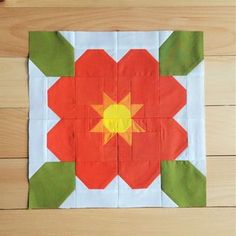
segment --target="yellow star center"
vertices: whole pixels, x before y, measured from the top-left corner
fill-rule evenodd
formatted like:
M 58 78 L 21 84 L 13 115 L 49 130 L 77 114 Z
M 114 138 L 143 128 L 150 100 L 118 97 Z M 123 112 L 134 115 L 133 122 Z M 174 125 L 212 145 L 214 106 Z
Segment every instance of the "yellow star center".
M 91 105 L 94 110 L 102 117 L 97 124 L 89 131 L 94 132 L 102 132 L 104 135 L 104 144 L 108 143 L 117 133 L 130 145 L 132 144 L 132 133 L 136 132 L 146 132 L 132 117 L 142 108 L 143 104 L 131 104 L 131 98 L 130 93 L 125 97 L 118 103 L 117 103 L 104 93 L 103 98 L 103 104 Z
M 103 115 L 103 123 L 104 125 L 110 132 L 115 133 L 123 133 L 131 126 L 132 122 L 131 112 L 130 111 L 126 106 L 118 104 L 114 104 L 109 106 L 104 110 Z

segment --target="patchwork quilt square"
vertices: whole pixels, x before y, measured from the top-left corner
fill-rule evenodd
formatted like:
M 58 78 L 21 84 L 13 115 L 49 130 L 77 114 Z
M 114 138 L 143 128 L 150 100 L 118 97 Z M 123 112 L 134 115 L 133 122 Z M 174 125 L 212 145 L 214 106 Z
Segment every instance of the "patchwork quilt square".
M 29 32 L 29 82 L 30 104 L 29 139 L 29 208 L 75 208 L 98 207 L 200 207 L 206 205 L 206 172 L 204 110 L 204 71 L 203 38 L 202 32 L 182 31 L 120 32 L 81 32 L 62 31 L 58 32 Z

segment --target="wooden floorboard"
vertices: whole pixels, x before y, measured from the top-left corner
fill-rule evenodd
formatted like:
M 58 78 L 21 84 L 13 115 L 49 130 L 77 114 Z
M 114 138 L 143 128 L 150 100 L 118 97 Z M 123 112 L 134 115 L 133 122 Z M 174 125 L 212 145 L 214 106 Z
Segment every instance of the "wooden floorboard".
M 158 7 L 162 6 L 162 7 L 190 6 L 196 7 L 197 6 L 235 6 L 235 0 L 207 0 L 209 1 L 203 0 L 183 0 L 179 1 L 173 0 L 158 0 L 160 1 L 152 0 L 145 0 L 147 1 L 139 0 L 95 0 L 97 1 L 91 0 L 69 0 L 65 1 L 59 0 L 61 1 L 55 0 L 40 0 L 42 1 L 34 0 L 8 0 L 1 4 L 6 7 L 120 7 L 118 8 L 125 7 Z
M 205 58 L 205 105 L 236 105 L 236 56 L 210 56 Z
M 180 30 L 197 30 L 204 31 L 205 35 L 205 55 L 236 55 L 235 38 L 235 7 L 179 7 L 127 8 L 49 8 L 33 8 L 28 7 L 14 8 L 6 8 L 2 7 L 0 10 L 0 34 L 5 36 L 0 38 L 0 57 L 26 57 L 28 53 L 28 31 L 51 30 L 94 30 L 98 31 L 117 30 Z
M 211 106 L 206 108 L 206 141 L 207 155 L 236 155 L 236 146 L 234 141 L 236 140 L 236 106 Z
M 22 109 L 18 108 L 20 109 L 0 109 L 0 155 L 2 158 L 15 157 L 24 157 L 28 156 L 28 146 L 27 142 L 28 138 L 27 139 L 28 133 L 28 113 L 27 109 Z
M 176 236 L 188 236 L 193 235 L 200 236 L 234 236 L 235 230 L 234 224 L 235 212 L 235 208 L 221 208 L 209 209 L 205 208 L 167 209 L 154 209 L 99 209 L 55 210 L 35 210 L 31 211 L 27 210 L 4 211 L 0 212 L 0 221 L 2 225 L 0 228 L 0 235 L 9 236 L 16 235 L 15 232 L 17 232 L 17 236 L 23 236 L 27 235 L 42 236 L 63 235 L 76 236 L 81 235 L 90 236 L 94 235 L 99 236 L 109 235 L 114 236 L 126 235 L 145 236 L 161 235 Z

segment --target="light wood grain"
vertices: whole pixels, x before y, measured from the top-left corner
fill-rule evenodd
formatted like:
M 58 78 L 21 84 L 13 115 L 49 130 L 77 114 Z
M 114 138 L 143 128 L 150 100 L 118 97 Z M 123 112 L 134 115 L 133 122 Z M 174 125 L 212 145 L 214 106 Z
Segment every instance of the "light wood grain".
M 27 152 L 28 147 L 27 143 L 28 123 L 28 111 L 25 109 L 0 109 L 0 156 L 4 158 L 5 157 L 25 157 L 28 155 Z
M 145 0 L 147 1 L 139 0 L 95 0 L 97 1 L 91 0 L 69 0 L 65 1 L 61 0 L 40 0 L 42 1 L 34 0 L 6 0 L 2 5 L 6 7 L 134 7 L 132 6 L 141 7 L 150 7 L 171 6 L 169 7 L 178 6 L 235 6 L 235 0 L 207 0 L 209 1 L 203 0 L 178 0 L 180 1 L 172 0 L 158 0 L 160 1 L 152 0 Z
M 235 143 L 236 137 L 236 106 L 212 106 L 206 108 L 206 139 L 207 155 L 236 155 L 236 141 Z
M 235 126 L 235 118 L 236 106 L 211 106 L 206 108 L 206 135 L 207 155 L 236 155 L 236 146 L 234 141 L 236 137 Z M 27 136 L 28 130 L 27 125 L 28 113 L 27 109 L 0 109 L 0 158 L 16 158 L 14 157 L 22 158 L 27 157 Z
M 27 60 L 22 58 L 0 58 L 0 107 L 7 107 L 11 108 L 18 107 L 28 107 L 28 85 L 27 64 Z
M 4 159 L 0 160 L 0 209 L 22 208 L 26 208 L 27 207 L 28 189 L 27 168 L 27 164 L 28 164 L 26 159 L 13 159 L 11 160 L 7 159 Z
M 232 157 L 223 156 L 219 157 L 214 157 L 214 156 L 207 159 L 207 205 L 208 207 L 217 206 L 236 206 L 236 188 L 235 184 L 236 174 L 235 170 L 236 160 L 236 156 Z M 27 208 L 28 181 L 27 180 L 27 169 L 28 159 L 0 159 L 0 209 L 8 209 L 15 208 L 20 209 Z
M 205 60 L 205 101 L 206 105 L 236 105 L 236 56 L 214 56 L 212 57 L 206 57 Z
M 109 209 L 111 210 L 102 209 L 98 210 L 94 209 L 60 210 L 32 210 L 2 211 L 0 214 L 0 221 L 2 225 L 0 228 L 0 235 L 9 236 L 23 236 L 27 235 L 42 236 L 64 235 L 73 236 L 107 235 L 116 236 L 124 235 L 147 236 L 159 235 L 178 236 L 188 236 L 192 235 L 201 236 L 235 236 L 235 230 L 234 220 L 235 214 L 235 208 L 217 209 L 162 209 L 155 209 Z
M 212 156 L 207 158 L 207 196 L 208 206 L 236 206 L 236 156 L 220 156 L 216 157 Z
M 155 30 L 159 29 L 188 30 L 200 30 L 205 32 L 205 51 L 206 55 L 236 55 L 235 38 L 235 7 L 182 7 L 138 8 L 25 8 L 0 8 L 0 35 L 4 35 L 0 39 L 0 57 L 26 57 L 28 53 L 28 31 L 40 30 Z
M 236 56 L 206 56 L 205 61 L 206 72 L 205 81 L 205 89 L 206 105 L 236 105 L 236 73 L 235 69 L 236 63 Z M 28 88 L 27 83 L 28 79 L 27 70 L 27 60 L 24 58 L 0 58 L 0 108 L 7 108 L 28 107 Z

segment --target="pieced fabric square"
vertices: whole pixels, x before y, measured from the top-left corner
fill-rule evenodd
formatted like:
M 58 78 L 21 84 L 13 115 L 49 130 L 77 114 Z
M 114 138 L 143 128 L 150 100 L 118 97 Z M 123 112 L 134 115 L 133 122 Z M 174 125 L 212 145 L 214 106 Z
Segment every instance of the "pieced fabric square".
M 29 32 L 29 83 L 30 105 L 29 136 L 29 208 L 35 208 L 138 207 L 201 207 L 206 205 L 206 171 L 204 113 L 204 73 L 203 32 L 177 31 L 127 32 Z

